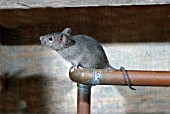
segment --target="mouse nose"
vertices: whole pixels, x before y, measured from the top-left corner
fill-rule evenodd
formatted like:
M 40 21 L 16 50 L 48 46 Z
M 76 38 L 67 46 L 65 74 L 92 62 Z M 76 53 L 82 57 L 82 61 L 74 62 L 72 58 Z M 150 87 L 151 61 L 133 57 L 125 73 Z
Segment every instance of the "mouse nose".
M 42 36 L 41 35 L 40 40 L 43 41 L 44 37 Z

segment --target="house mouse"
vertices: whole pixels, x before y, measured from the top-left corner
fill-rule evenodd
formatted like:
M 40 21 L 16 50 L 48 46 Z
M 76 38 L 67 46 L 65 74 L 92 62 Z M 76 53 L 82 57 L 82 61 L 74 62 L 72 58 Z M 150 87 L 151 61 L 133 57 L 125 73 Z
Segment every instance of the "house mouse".
M 58 52 L 65 60 L 69 61 L 72 65 L 71 69 L 80 67 L 85 68 L 107 69 L 112 69 L 117 70 L 111 66 L 107 58 L 104 50 L 100 43 L 98 42 L 94 39 L 93 38 L 86 35 L 70 35 L 71 31 L 71 29 L 69 28 L 65 28 L 61 33 L 59 32 L 46 35 L 40 37 L 41 44 L 50 48 Z M 135 89 L 131 87 L 130 79 L 129 78 L 123 66 L 122 68 L 121 66 L 120 71 L 121 69 L 124 75 L 124 78 L 127 84 L 130 88 L 130 89 L 135 90 Z

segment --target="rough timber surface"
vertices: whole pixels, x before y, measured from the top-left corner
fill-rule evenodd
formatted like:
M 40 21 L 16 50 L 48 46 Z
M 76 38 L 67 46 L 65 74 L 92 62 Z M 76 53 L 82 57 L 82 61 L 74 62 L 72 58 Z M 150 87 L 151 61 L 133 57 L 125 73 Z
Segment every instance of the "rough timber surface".
M 18 44 L 20 40 L 20 44 L 30 44 L 31 42 L 27 40 L 38 41 L 33 39 L 47 33 L 61 31 L 66 27 L 71 27 L 73 31 L 72 34 L 86 34 L 93 37 L 102 43 L 115 43 L 119 42 L 125 43 L 132 42 L 130 43 L 137 42 L 170 42 L 170 5 L 155 5 L 153 6 L 134 6 L 112 7 L 95 7 L 63 8 L 46 8 L 24 9 L 8 9 L 0 10 L 0 24 L 3 28 L 6 41 L 6 44 L 11 45 Z M 18 38 L 15 40 L 9 39 L 12 37 L 18 37 L 25 34 L 25 37 L 34 37 L 29 39 Z M 25 28 L 24 32 L 20 31 Z M 39 31 L 40 32 L 34 32 Z
M 62 7 L 79 7 L 96 6 L 112 6 L 135 5 L 146 5 L 163 4 L 169 4 L 170 2 L 170 0 L 0 0 L 0 9 L 4 9 L 19 8 L 28 8 L 45 7 L 51 7 L 55 8 Z

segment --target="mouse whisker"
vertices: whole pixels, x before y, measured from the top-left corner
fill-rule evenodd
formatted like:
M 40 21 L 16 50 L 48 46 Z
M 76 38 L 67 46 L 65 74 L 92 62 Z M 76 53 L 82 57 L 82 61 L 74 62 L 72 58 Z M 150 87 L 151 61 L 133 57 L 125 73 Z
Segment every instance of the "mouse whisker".
M 33 47 L 36 46 L 40 46 L 38 45 L 42 43 L 40 42 L 37 43 L 32 45 Z
M 39 42 L 33 45 L 38 45 L 42 43 L 40 42 Z

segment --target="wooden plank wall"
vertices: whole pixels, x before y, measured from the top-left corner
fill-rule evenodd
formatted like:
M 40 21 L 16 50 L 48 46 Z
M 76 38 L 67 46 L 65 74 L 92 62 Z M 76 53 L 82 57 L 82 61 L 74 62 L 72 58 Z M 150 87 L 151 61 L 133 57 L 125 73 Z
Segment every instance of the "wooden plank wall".
M 95 7 L 63 8 L 45 8 L 23 9 L 6 9 L 0 10 L 0 82 L 0 113 L 33 113 L 76 114 L 76 84 L 71 81 L 68 76 L 68 69 L 70 68 L 70 64 L 63 59 L 54 51 L 36 44 L 39 42 L 39 36 L 52 32 L 61 31 L 66 27 L 71 27 L 73 31 L 72 34 L 86 34 L 93 37 L 102 43 L 111 64 L 117 68 L 123 65 L 126 69 L 149 70 L 170 70 L 170 6 L 168 5 L 159 5 L 155 6 L 133 6 L 111 7 Z M 162 88 L 156 87 L 135 87 L 138 91 L 131 91 L 128 87 L 110 86 L 97 86 L 92 88 L 92 114 L 114 114 L 112 113 L 128 114 L 161 113 L 165 114 L 170 112 L 170 90 L 167 86 Z M 5 77 L 8 77 L 7 83 L 5 86 Z
M 71 27 L 73 31 L 73 34 L 87 34 L 94 37 L 102 43 L 121 42 L 125 43 L 128 42 L 169 42 L 169 31 L 170 22 L 169 24 L 170 14 L 170 9 L 169 5 L 163 5 L 161 6 L 136 6 L 130 7 L 132 6 L 122 7 L 105 7 L 99 8 L 101 7 L 73 8 L 61 8 L 55 9 L 51 8 L 41 9 L 42 8 L 34 9 L 25 9 L 4 10 L 0 10 L 0 24 L 8 31 L 6 38 L 13 35 L 15 37 L 13 33 L 17 33 L 18 36 L 29 37 L 35 37 L 38 39 L 39 36 L 48 32 L 53 32 L 60 31 L 66 27 Z M 28 29 L 23 32 L 22 34 L 23 29 Z M 24 44 L 22 40 L 20 44 Z M 9 41 L 11 42 L 11 40 L 6 40 Z M 31 42 L 26 42 L 29 43 Z M 9 44 L 11 43 L 6 43 Z

